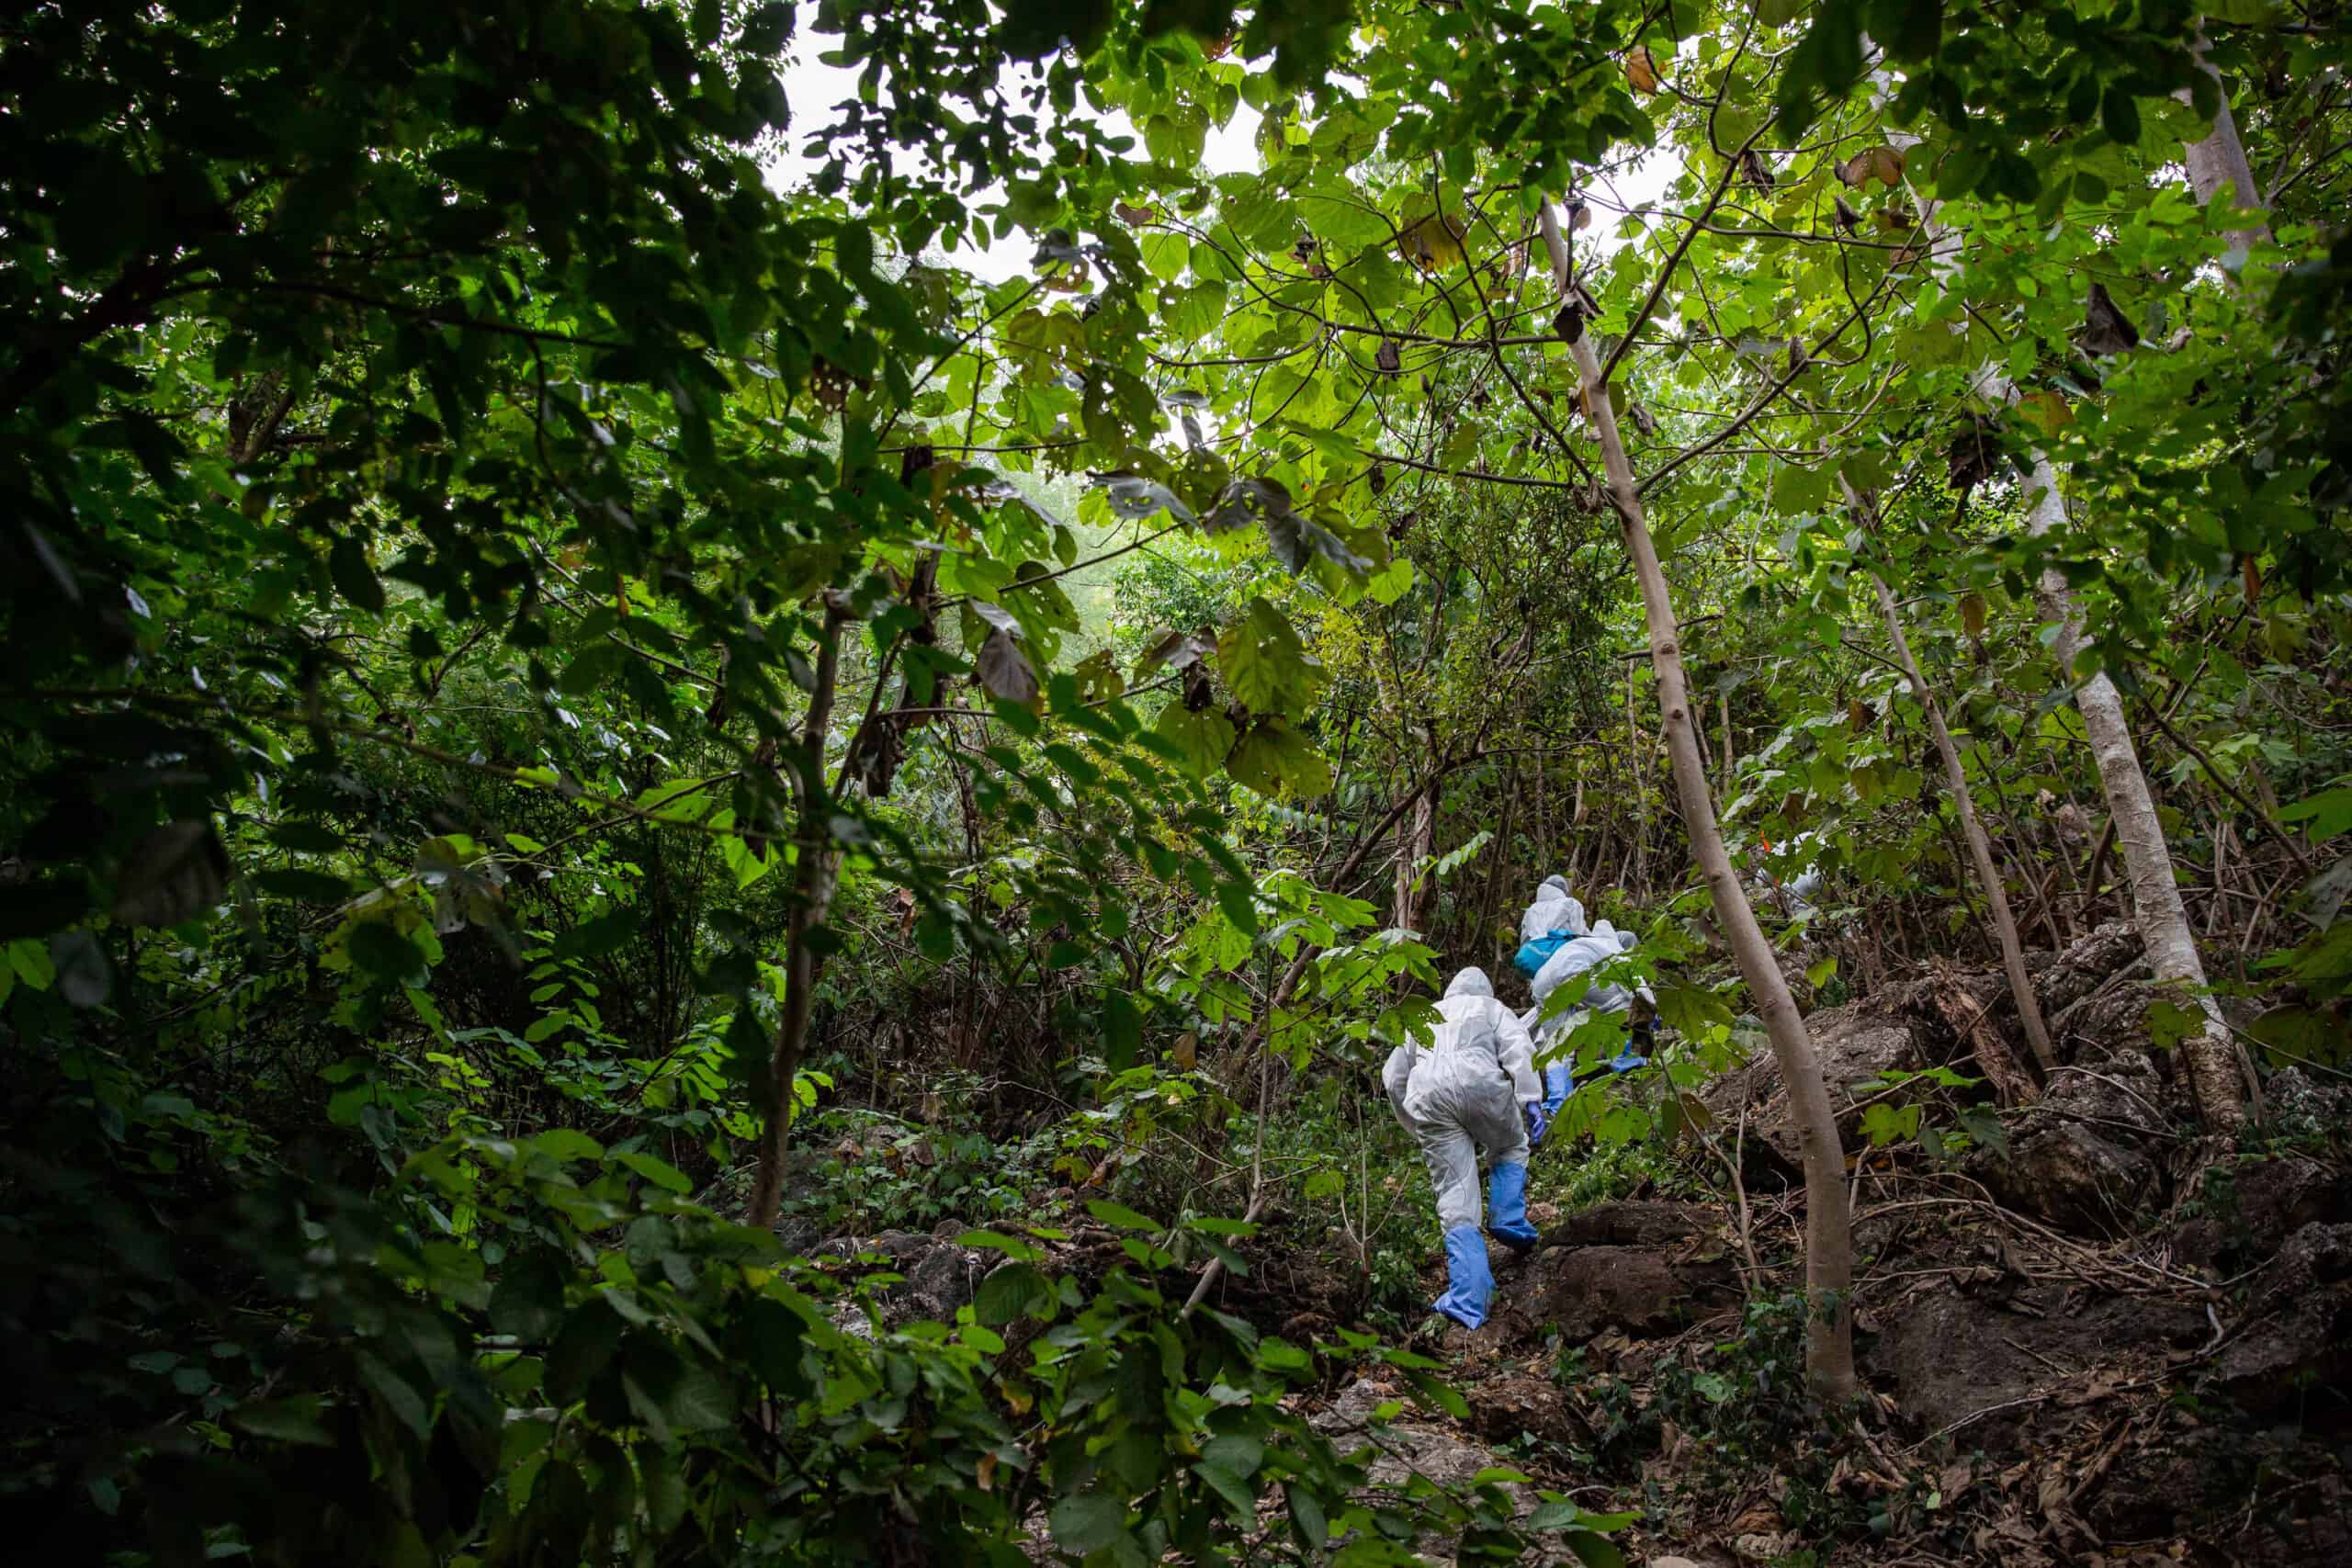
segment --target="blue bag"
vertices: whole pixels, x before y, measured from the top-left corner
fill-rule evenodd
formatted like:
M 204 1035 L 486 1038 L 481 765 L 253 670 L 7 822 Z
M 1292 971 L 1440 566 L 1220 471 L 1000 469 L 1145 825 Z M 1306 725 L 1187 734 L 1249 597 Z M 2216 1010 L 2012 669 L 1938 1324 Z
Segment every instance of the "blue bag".
M 1514 958 L 1514 965 L 1532 978 L 1555 953 L 1572 938 L 1574 933 L 1555 931 L 1524 943 L 1518 951 Z

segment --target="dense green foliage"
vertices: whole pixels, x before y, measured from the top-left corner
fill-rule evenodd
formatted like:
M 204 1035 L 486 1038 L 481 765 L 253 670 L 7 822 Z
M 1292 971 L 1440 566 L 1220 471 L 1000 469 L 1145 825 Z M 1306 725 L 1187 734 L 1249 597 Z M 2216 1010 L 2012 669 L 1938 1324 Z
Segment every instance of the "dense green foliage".
M 2269 1062 L 2346 1059 L 2347 718 L 2346 35 L 2335 7 L 2205 7 L 2206 76 L 2189 5 L 1306 5 L 840 4 L 100 0 L 25 7 L 0 33 L 0 491 L 8 558 L 0 829 L 0 1323 L 14 1399 L 0 1486 L 48 1556 L 122 1561 L 1017 1561 L 1042 1534 L 1070 1559 L 1407 1562 L 1423 1531 L 1505 1562 L 1547 1540 L 1601 1562 L 1613 1520 L 1557 1499 L 1516 1522 L 1499 1483 L 1364 1490 L 1374 1450 L 1312 1427 L 1291 1395 L 1374 1366 L 1445 1404 L 1437 1364 L 1348 1325 L 1182 1307 L 1277 1212 L 1351 1275 L 1356 1314 L 1403 1343 L 1425 1303 L 1426 1185 L 1374 1076 L 1459 964 L 1505 971 L 1524 898 L 1554 869 L 1630 929 L 1672 1035 L 1660 1077 L 1580 1092 L 1563 1129 L 1600 1152 L 1538 1178 L 1564 1203 L 1601 1191 L 1633 1147 L 1698 1137 L 1692 1091 L 1753 1038 L 1684 847 L 1632 581 L 1565 339 L 1597 333 L 1680 614 L 1722 817 L 1759 863 L 1802 831 L 1831 889 L 1784 943 L 1829 997 L 1916 956 L 1990 949 L 1920 714 L 1884 650 L 1871 575 L 1895 589 L 2036 942 L 2112 914 L 2091 761 L 2029 585 L 2058 567 L 2134 715 L 2213 971 Z M 950 1224 L 1001 1259 L 955 1324 L 886 1324 L 876 1274 L 817 1243 Z M 2177 167 L 2226 95 L 2266 192 L 2268 230 L 2238 262 L 2231 202 L 2199 203 Z M 839 106 L 788 95 L 784 58 L 825 49 L 860 82 Z M 2023 530 L 2036 453 L 2064 471 L 2069 527 Z M 1535 222 L 1563 199 L 1578 269 L 1560 307 Z M 1212 136 L 1254 123 L 1250 170 L 1210 171 Z M 1787 1324 L 1758 1308 L 1757 1363 L 1782 1368 Z M 1791 1419 L 1788 1381 L 1724 1397 Z M 1622 1043 L 1607 1017 L 1572 1037 L 1585 1064 Z M 817 171 L 787 189 L 768 170 L 788 141 Z M 1073 1234 L 1106 1225 L 1116 1258 L 1079 1262 Z

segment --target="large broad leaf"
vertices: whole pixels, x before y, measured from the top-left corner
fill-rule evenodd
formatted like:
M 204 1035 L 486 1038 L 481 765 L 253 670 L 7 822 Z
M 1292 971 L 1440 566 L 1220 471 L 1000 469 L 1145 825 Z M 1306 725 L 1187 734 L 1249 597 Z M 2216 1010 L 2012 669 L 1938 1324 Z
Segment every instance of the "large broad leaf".
M 1002 628 L 992 630 L 983 643 L 974 665 L 983 686 L 992 696 L 1021 704 L 1034 703 L 1039 694 L 1039 682 L 1029 660 L 1012 636 Z
M 1253 713 L 1302 714 L 1312 702 L 1324 679 L 1322 669 L 1307 653 L 1288 619 L 1263 599 L 1254 600 L 1247 615 L 1219 636 L 1218 665 L 1235 696 Z
M 1157 733 L 1178 748 L 1184 767 L 1196 777 L 1204 778 L 1222 765 L 1231 750 L 1236 735 L 1235 728 L 1223 713 L 1213 710 L 1192 712 L 1181 702 L 1171 702 L 1154 725 Z
M 1359 581 L 1371 571 L 1373 562 L 1354 552 L 1338 534 L 1292 511 L 1279 514 L 1269 513 L 1264 520 L 1264 528 L 1274 557 L 1295 575 L 1317 559 L 1328 561 Z
M 1180 671 L 1194 664 L 1213 650 L 1213 645 L 1189 634 L 1169 628 L 1161 628 L 1149 638 L 1136 662 L 1136 674 L 1140 676 L 1163 665 Z
M 1065 1551 L 1084 1555 L 1109 1546 L 1125 1535 L 1125 1506 L 1119 1498 L 1102 1493 L 1086 1493 L 1065 1497 L 1055 1505 L 1048 1518 L 1055 1543 Z
M 982 1280 L 974 1295 L 974 1314 L 980 1323 L 1000 1327 L 1023 1315 L 1042 1313 L 1050 1306 L 1053 1297 L 1052 1284 L 1035 1265 L 1021 1259 L 1008 1259 Z
M 1164 484 L 1135 474 L 1120 472 L 1102 475 L 1101 483 L 1114 514 L 1132 521 L 1149 518 L 1164 511 L 1179 523 L 1194 524 L 1196 514 Z
M 584 959 L 598 957 L 619 949 L 636 935 L 643 920 L 639 912 L 631 908 L 613 908 L 558 935 L 553 948 L 560 958 Z
M 1233 750 L 1227 770 L 1238 781 L 1265 795 L 1275 795 L 1285 785 L 1300 798 L 1317 796 L 1330 790 L 1334 779 L 1329 766 L 1301 734 L 1281 718 L 1270 718 L 1254 724 Z
M 230 865 L 228 855 L 209 821 L 170 822 L 149 832 L 127 858 L 118 881 L 113 917 L 119 925 L 167 927 L 195 916 L 217 902 L 226 889 Z

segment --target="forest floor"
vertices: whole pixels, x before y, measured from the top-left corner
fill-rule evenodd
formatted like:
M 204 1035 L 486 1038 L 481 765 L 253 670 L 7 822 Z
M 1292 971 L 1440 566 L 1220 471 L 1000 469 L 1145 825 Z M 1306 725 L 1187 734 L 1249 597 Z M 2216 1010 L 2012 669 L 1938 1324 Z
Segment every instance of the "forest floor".
M 2352 1178 L 2345 1157 L 2352 1093 L 2289 1070 L 2272 1077 L 2256 1132 L 2226 1147 L 2198 1136 L 2168 1055 L 2147 1038 L 2148 993 L 2129 928 L 2107 926 L 2034 966 L 2062 1062 L 2045 1088 L 1971 1140 L 1948 1128 L 1932 1158 L 1916 1135 L 1950 1108 L 1946 1067 L 1997 1081 L 2018 1057 L 2000 976 L 1939 966 L 1809 1019 L 1850 1152 L 1856 1230 L 1855 1344 L 1862 1387 L 1851 1407 L 1825 1415 L 1804 1397 L 1798 1258 L 1804 1213 L 1792 1133 L 1769 1055 L 1715 1081 L 1689 1139 L 1724 1196 L 1700 1202 L 1632 1191 L 1571 1213 L 1533 1209 L 1544 1237 L 1524 1259 L 1498 1251 L 1496 1316 L 1480 1331 L 1423 1332 L 1468 1414 L 1449 1415 L 1375 1373 L 1337 1382 L 1318 1396 L 1316 1425 L 1383 1450 L 1375 1479 L 1460 1484 L 1498 1467 L 1588 1507 L 1637 1516 L 1618 1539 L 1631 1561 L 1665 1568 L 1908 1562 L 2295 1564 L 2352 1562 Z M 1300 1344 L 1365 1325 L 1366 1273 L 1318 1216 L 1279 1211 L 1246 1249 L 1253 1269 L 1220 1281 L 1210 1303 Z M 837 1239 L 820 1250 L 890 1258 L 892 1316 L 952 1316 L 993 1260 L 956 1245 L 955 1221 L 931 1234 Z M 1097 1273 L 1120 1257 L 1116 1235 L 1077 1218 L 1057 1263 Z M 1875 1145 L 1862 1129 L 1874 1104 L 1895 1104 L 1911 1136 Z

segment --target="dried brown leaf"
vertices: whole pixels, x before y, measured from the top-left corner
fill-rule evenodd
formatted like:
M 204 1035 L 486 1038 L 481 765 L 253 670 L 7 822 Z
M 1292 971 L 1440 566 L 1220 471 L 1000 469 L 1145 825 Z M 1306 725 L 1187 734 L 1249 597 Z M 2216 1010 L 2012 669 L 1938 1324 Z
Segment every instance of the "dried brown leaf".
M 1629 85 L 1638 94 L 1655 94 L 1660 86 L 1661 77 L 1657 61 L 1647 47 L 1637 45 L 1625 55 L 1625 72 Z

